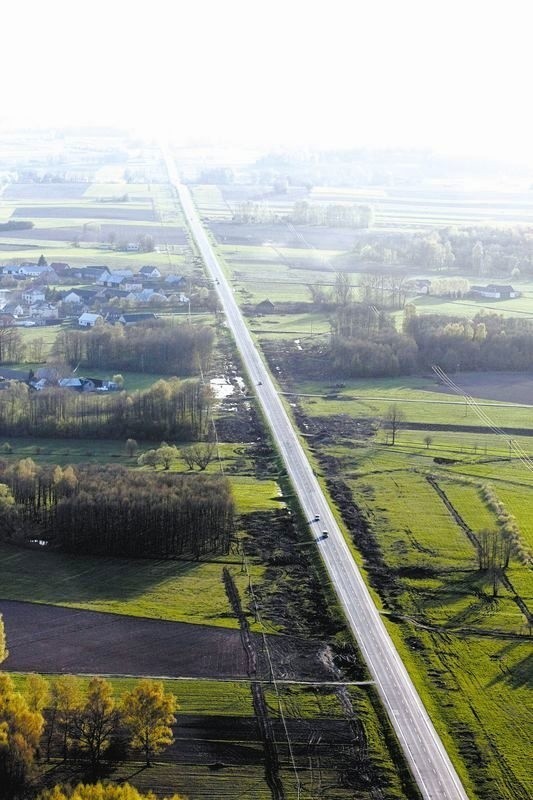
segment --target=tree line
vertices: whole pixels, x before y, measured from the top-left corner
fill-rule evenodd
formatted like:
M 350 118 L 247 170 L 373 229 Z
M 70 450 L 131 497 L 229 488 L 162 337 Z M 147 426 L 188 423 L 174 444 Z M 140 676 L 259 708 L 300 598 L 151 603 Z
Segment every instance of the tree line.
M 326 203 L 311 203 L 305 199 L 294 203 L 292 211 L 286 219 L 295 224 L 312 225 L 332 227 L 344 227 L 360 229 L 366 229 L 372 227 L 374 220 L 374 212 L 371 206 L 366 204 Z
M 446 228 L 420 233 L 388 233 L 376 235 L 370 233 L 355 244 L 352 253 L 356 262 L 372 262 L 382 265 L 406 265 L 425 270 L 464 272 L 482 277 L 494 274 L 505 274 L 515 277 L 533 272 L 533 242 L 530 228 L 521 226 L 506 227 L 463 226 Z
M 214 338 L 213 330 L 206 325 L 177 324 L 171 321 L 158 319 L 133 326 L 101 325 L 85 331 L 73 329 L 60 331 L 54 346 L 54 355 L 72 366 L 79 364 L 85 367 L 100 369 L 116 369 L 149 373 L 157 372 L 165 374 L 186 376 L 197 374 L 200 368 L 207 372 L 209 368 Z
M 174 742 L 172 726 L 176 723 L 177 700 L 173 694 L 166 692 L 161 681 L 141 680 L 118 701 L 109 681 L 99 677 L 91 678 L 84 693 L 81 680 L 71 675 L 62 675 L 49 680 L 37 674 L 28 674 L 24 693 L 17 691 L 11 678 L 6 674 L 0 673 L 0 784 L 3 798 L 29 797 L 39 763 L 49 762 L 52 758 L 83 765 L 95 780 L 100 773 L 104 761 L 111 763 L 123 759 L 130 749 L 143 755 L 146 766 L 150 766 L 152 758 Z M 122 793 L 117 786 L 108 793 L 99 783 L 75 789 L 57 787 L 38 795 L 37 800 L 104 800 L 143 800 L 134 789 Z
M 208 555 L 228 553 L 234 528 L 234 507 L 229 480 L 218 476 L 198 475 L 192 479 L 188 476 L 165 472 L 153 473 L 129 470 L 119 465 L 39 466 L 30 457 L 10 464 L 0 465 L 0 486 L 5 485 L 0 497 L 0 517 L 3 537 L 15 541 L 46 541 L 47 546 L 81 554 L 130 557 L 189 558 L 199 559 Z
M 213 401 L 212 391 L 198 380 L 170 378 L 158 381 L 144 391 L 101 394 L 95 393 L 80 393 L 67 389 L 53 387 L 37 392 L 20 382 L 11 382 L 7 388 L 0 392 L 0 434 L 8 436 L 36 436 L 66 438 L 115 438 L 137 437 L 147 439 L 171 438 L 192 441 L 204 438 Z
M 329 363 L 329 374 L 346 377 L 381 377 L 407 374 L 439 364 L 444 370 L 529 370 L 533 368 L 533 321 L 520 318 L 507 318 L 494 313 L 479 313 L 472 319 L 435 314 L 418 315 L 414 306 L 406 305 L 402 332 L 397 331 L 391 316 L 371 306 L 352 303 L 338 308 L 331 319 L 331 335 L 329 344 L 321 347 L 321 358 Z

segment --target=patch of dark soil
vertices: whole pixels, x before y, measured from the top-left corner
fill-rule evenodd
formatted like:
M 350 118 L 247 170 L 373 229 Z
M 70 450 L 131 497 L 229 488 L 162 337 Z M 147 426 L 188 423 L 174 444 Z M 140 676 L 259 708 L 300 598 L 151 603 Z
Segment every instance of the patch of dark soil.
M 326 358 L 324 345 L 314 344 L 308 344 L 303 350 L 299 350 L 294 342 L 290 340 L 273 340 L 263 339 L 261 345 L 271 369 L 281 377 L 285 386 L 289 387 L 293 385 L 293 381 L 301 381 L 308 380 L 310 376 L 319 375 L 323 377 L 335 377 Z
M 7 669 L 15 671 L 37 671 L 47 673 L 87 673 L 206 677 L 247 677 L 247 665 L 238 630 L 89 611 L 40 604 L 0 600 L 0 610 L 3 614 L 10 654 L 4 664 Z
M 301 535 L 293 517 L 283 510 L 273 512 L 256 512 L 241 516 L 241 522 L 248 534 L 245 544 L 247 554 L 267 564 L 267 571 L 264 579 L 255 591 L 264 617 L 287 632 L 317 639 L 328 639 L 341 629 L 341 622 L 332 619 L 320 578 L 311 561 L 306 554 L 306 548 L 314 546 L 310 539 Z

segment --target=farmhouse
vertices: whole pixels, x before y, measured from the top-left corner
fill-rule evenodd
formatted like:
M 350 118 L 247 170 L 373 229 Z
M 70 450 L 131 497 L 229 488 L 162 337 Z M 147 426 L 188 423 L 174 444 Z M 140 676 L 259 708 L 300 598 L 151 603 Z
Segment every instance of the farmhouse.
M 27 304 L 32 304 L 40 302 L 44 302 L 45 298 L 45 293 L 43 289 L 37 288 L 32 288 L 22 293 L 22 298 Z
M 139 271 L 139 276 L 146 278 L 157 278 L 161 277 L 160 271 L 154 266 L 143 266 Z
M 79 318 L 78 321 L 79 326 L 84 327 L 93 327 L 100 324 L 104 322 L 102 315 L 95 313 L 84 312 Z
M 104 275 L 109 275 L 111 270 L 106 266 L 87 266 L 80 268 L 71 270 L 71 274 L 75 277 L 77 277 L 84 281 L 90 282 L 91 281 L 96 281 Z
M 75 305 L 85 305 L 87 308 L 97 296 L 98 292 L 91 289 L 77 289 L 69 292 L 63 296 L 62 301 L 64 303 Z
M 261 314 L 266 313 L 270 313 L 275 310 L 275 304 L 267 298 L 256 305 L 255 312 Z
M 186 283 L 186 279 L 182 276 L 174 275 L 168 275 L 165 279 L 165 283 L 169 285 L 173 288 L 182 287 Z
M 24 314 L 24 310 L 23 306 L 19 303 L 15 301 L 7 303 L 2 310 L 2 315 L 11 315 L 14 317 L 19 317 Z
M 46 274 L 49 277 L 53 277 L 55 273 L 53 271 L 50 266 L 46 265 L 30 264 L 22 264 L 18 269 L 17 274 L 22 277 L 41 277 Z
M 60 278 L 70 272 L 70 264 L 63 262 L 51 262 L 50 267 Z
M 490 284 L 486 286 L 472 286 L 470 292 L 473 297 L 478 297 L 501 300 L 506 299 L 514 299 L 521 296 L 521 292 L 517 291 L 510 285 Z

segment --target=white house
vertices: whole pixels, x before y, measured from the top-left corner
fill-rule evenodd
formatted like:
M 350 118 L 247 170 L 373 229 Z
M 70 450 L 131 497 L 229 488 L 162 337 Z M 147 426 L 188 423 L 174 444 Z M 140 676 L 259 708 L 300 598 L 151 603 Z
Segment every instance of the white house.
M 19 266 L 17 274 L 21 276 L 28 277 L 40 277 L 44 274 L 53 273 L 53 270 L 48 265 L 28 264 L 24 264 Z
M 96 325 L 102 324 L 104 321 L 102 315 L 95 313 L 84 312 L 79 318 L 78 321 L 79 326 L 86 327 L 93 327 Z
M 45 292 L 40 288 L 32 288 L 22 293 L 22 297 L 25 302 L 31 305 L 36 303 L 40 303 L 45 301 Z

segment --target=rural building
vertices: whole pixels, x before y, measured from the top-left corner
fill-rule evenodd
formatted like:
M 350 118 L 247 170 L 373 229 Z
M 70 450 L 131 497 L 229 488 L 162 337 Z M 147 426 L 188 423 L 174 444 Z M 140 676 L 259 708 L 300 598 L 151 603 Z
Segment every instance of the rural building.
M 45 298 L 45 290 L 38 288 L 32 288 L 22 293 L 22 298 L 26 303 L 30 304 L 34 304 L 40 302 L 44 302 Z
M 49 265 L 28 264 L 24 264 L 19 266 L 17 274 L 21 277 L 39 277 L 46 276 L 50 278 L 57 277 Z
M 256 313 L 264 314 L 265 313 L 270 313 L 274 311 L 275 307 L 274 303 L 267 298 L 256 305 L 255 310 Z
M 80 280 L 90 282 L 96 281 L 104 275 L 111 273 L 107 266 L 88 266 L 71 270 L 72 277 L 78 277 Z
M 88 308 L 98 294 L 97 291 L 89 289 L 77 289 L 69 292 L 62 297 L 62 302 L 74 305 L 82 305 Z
M 126 326 L 132 325 L 144 322 L 149 321 L 155 320 L 157 318 L 155 314 L 151 312 L 147 312 L 143 313 L 123 313 L 119 318 L 119 322 Z
M 143 266 L 139 271 L 139 275 L 145 278 L 157 278 L 161 277 L 161 274 L 157 267 L 151 266 Z
M 102 286 L 109 287 L 120 287 L 127 277 L 122 274 L 113 272 L 114 273 L 106 273 L 100 276 L 96 281 L 97 284 Z
M 2 312 L 2 316 L 9 315 L 15 318 L 24 315 L 24 308 L 19 302 L 14 301 L 8 303 L 3 307 Z
M 185 277 L 176 275 L 169 275 L 164 279 L 165 284 L 172 286 L 173 289 L 184 286 L 186 282 Z
M 521 292 L 516 290 L 510 285 L 490 284 L 486 286 L 472 286 L 469 293 L 474 297 L 478 297 L 501 300 L 508 299 L 514 299 L 521 296 Z
M 66 388 L 75 390 L 80 391 L 82 390 L 82 382 L 80 378 L 74 378 L 63 378 L 59 380 L 59 386 L 62 388 Z
M 112 306 L 101 308 L 102 315 L 104 316 L 106 322 L 110 324 L 114 324 L 119 321 L 120 317 L 123 313 L 121 309 Z
M 64 276 L 70 272 L 70 264 L 63 262 L 52 262 L 49 267 L 60 277 Z
M 103 324 L 104 320 L 101 314 L 84 312 L 79 318 L 78 321 L 79 326 L 84 327 L 93 327 L 96 325 Z

